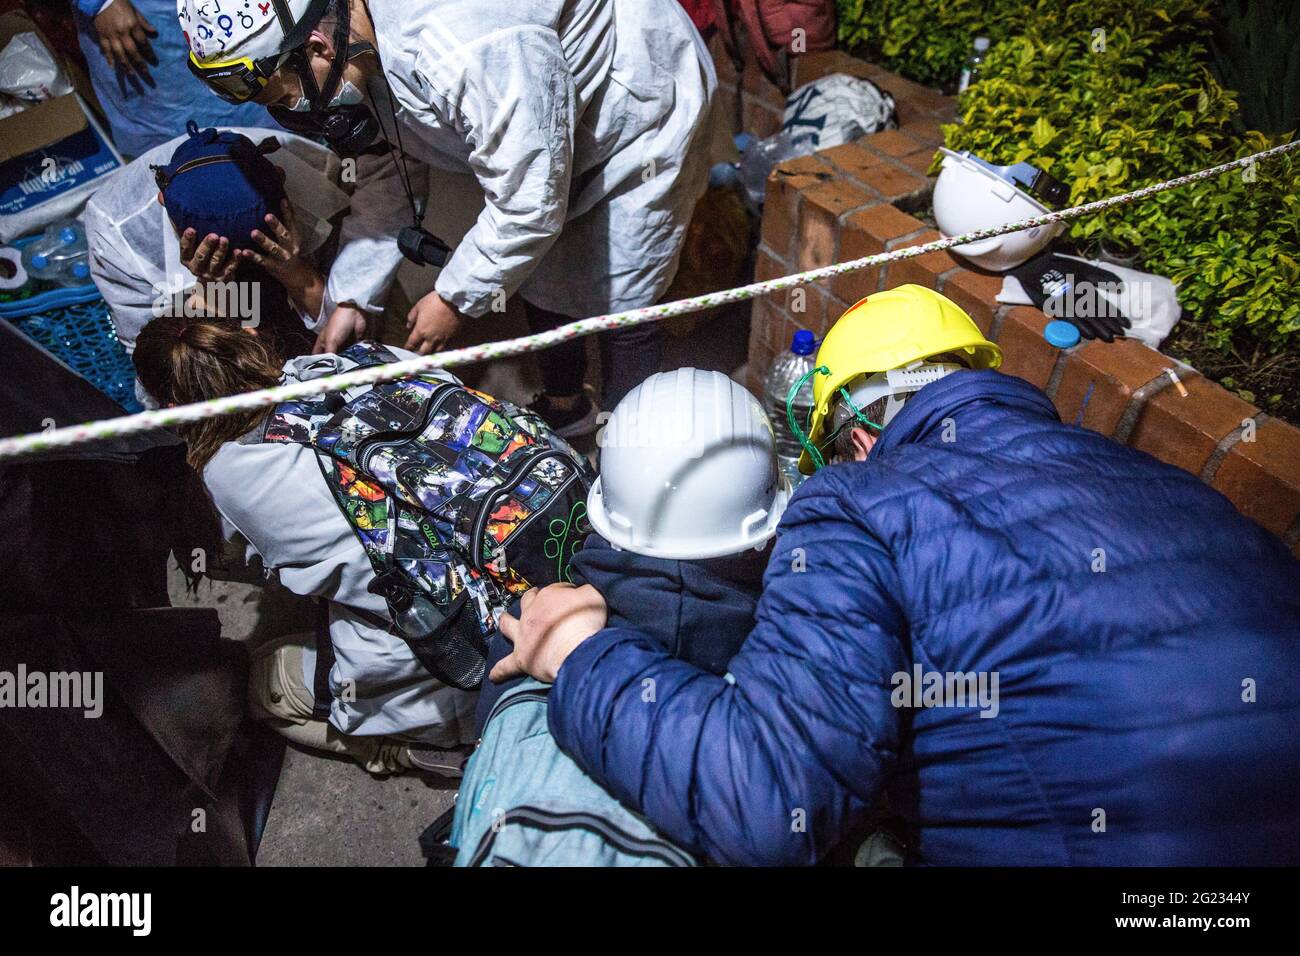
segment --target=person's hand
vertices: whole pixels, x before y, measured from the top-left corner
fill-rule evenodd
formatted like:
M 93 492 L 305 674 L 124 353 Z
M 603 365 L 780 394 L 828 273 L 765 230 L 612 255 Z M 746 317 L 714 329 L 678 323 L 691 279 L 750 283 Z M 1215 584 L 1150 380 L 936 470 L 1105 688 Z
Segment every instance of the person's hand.
M 187 228 L 181 235 L 179 242 L 181 263 L 201 282 L 228 282 L 232 277 L 240 262 L 239 257 L 230 255 L 230 243 L 226 238 L 210 233 L 200 241 L 194 228 Z
M 250 235 L 259 248 L 239 250 L 240 257 L 247 259 L 266 269 L 269 274 L 283 282 L 305 269 L 311 270 L 311 265 L 301 258 L 301 239 L 293 209 L 287 200 L 283 200 L 281 206 L 281 219 L 269 213 L 265 217 L 266 227 L 265 231 L 254 229 Z
M 406 323 L 411 332 L 405 347 L 422 355 L 427 355 L 444 348 L 461 328 L 463 317 L 451 306 L 434 290 L 419 300 L 408 313 Z
M 525 673 L 543 682 L 552 683 L 567 657 L 584 641 L 605 627 L 608 608 L 601 594 L 591 584 L 578 587 L 563 582 L 525 592 L 521 600 L 519 619 L 504 614 L 499 623 L 501 633 L 514 643 L 513 651 L 493 668 L 489 676 L 493 682 L 500 682 Z
M 237 254 L 241 259 L 258 265 L 283 286 L 292 302 L 306 315 L 315 316 L 320 313 L 325 292 L 325 278 L 311 263 L 301 256 L 301 239 L 293 208 L 286 199 L 281 204 L 281 219 L 269 213 L 265 217 L 266 231 L 254 229 L 250 234 L 258 248 L 239 250 Z
M 129 0 L 114 0 L 93 19 L 101 52 L 111 69 L 120 67 L 128 72 L 136 71 L 144 76 L 147 65 L 156 65 L 158 61 L 151 48 L 148 38 L 157 36 L 158 32 L 143 15 L 139 13 Z
M 352 305 L 339 305 L 332 313 L 318 335 L 312 354 L 337 353 L 353 341 L 370 337 L 370 318 L 366 313 Z

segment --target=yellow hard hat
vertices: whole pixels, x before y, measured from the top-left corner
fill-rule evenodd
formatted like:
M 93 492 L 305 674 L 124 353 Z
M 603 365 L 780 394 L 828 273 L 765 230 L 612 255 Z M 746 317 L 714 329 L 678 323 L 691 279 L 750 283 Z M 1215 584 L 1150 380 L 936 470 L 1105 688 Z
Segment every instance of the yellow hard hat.
M 965 353 L 972 369 L 997 368 L 1003 358 L 999 347 L 985 338 L 968 314 L 945 296 L 919 285 L 909 284 L 868 296 L 847 310 L 827 333 L 817 353 L 816 366 L 828 368 L 829 374 L 813 375 L 813 407 L 806 437 L 811 444 L 819 446 L 824 438 L 828 416 L 839 390 L 857 377 L 901 368 L 944 352 Z M 816 470 L 806 447 L 799 461 L 800 472 L 810 475 Z

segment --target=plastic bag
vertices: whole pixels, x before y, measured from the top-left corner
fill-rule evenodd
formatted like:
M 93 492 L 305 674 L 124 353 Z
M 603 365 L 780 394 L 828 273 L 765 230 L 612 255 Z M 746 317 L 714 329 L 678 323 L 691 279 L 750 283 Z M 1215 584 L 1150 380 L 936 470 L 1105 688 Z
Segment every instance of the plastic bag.
M 27 102 L 22 100 L 0 93 L 0 120 L 20 112 L 27 108 Z
M 30 103 L 45 101 L 72 92 L 72 88 L 57 61 L 33 31 L 16 34 L 0 53 L 0 91 Z
M 767 180 L 775 166 L 783 161 L 812 153 L 815 148 L 808 142 L 796 143 L 786 133 L 779 133 L 774 136 L 756 141 L 744 152 L 740 165 L 740 178 L 749 208 L 756 212 L 761 210 L 765 196 Z
M 897 112 L 894 97 L 870 81 L 864 78 L 839 73 L 826 76 L 799 87 L 787 100 L 782 131 L 796 145 L 809 144 L 808 152 L 830 149 L 866 135 L 897 127 Z
M 756 211 L 762 207 L 767 180 L 774 166 L 784 161 L 835 147 L 870 134 L 898 127 L 895 99 L 869 80 L 844 74 L 832 74 L 799 87 L 788 99 L 781 132 L 755 143 L 744 151 L 740 169 L 740 176 L 750 208 Z

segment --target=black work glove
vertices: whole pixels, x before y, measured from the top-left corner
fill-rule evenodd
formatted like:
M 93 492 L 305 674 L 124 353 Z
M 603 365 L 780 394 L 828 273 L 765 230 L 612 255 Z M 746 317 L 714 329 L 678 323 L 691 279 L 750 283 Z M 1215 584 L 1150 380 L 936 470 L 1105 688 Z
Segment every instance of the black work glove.
M 1052 318 L 1070 322 L 1078 328 L 1082 337 L 1110 342 L 1123 335 L 1131 326 L 1130 318 L 1120 313 L 1120 306 L 1112 303 L 1099 293 L 1103 286 L 1117 293 L 1123 293 L 1124 284 L 1119 275 L 1087 262 L 1065 257 L 1049 251 L 1045 251 L 1010 271 L 1035 305 Z

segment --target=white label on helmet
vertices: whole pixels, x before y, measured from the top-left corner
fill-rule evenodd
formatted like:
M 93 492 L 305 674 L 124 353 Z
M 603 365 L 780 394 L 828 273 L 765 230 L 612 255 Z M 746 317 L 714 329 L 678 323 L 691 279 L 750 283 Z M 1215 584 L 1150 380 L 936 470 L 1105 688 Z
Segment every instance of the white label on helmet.
M 955 365 L 924 364 L 910 369 L 899 369 L 891 370 L 886 373 L 886 379 L 888 383 L 895 392 L 910 391 L 918 390 L 927 384 L 939 380 L 959 367 Z

